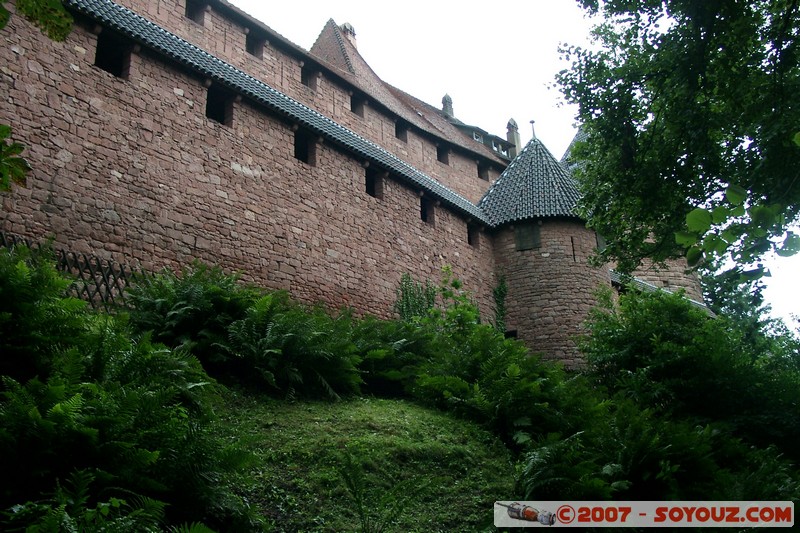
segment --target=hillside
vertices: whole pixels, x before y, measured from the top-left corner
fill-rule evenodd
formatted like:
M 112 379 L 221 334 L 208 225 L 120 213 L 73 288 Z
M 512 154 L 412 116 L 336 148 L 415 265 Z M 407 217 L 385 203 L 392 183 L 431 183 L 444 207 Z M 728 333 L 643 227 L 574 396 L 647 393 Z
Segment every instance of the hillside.
M 373 521 L 392 514 L 390 531 L 485 531 L 491 524 L 493 502 L 513 494 L 513 468 L 511 454 L 496 438 L 475 424 L 401 400 L 359 398 L 338 402 L 288 402 L 231 391 L 220 408 L 221 436 L 239 443 L 254 454 L 251 466 L 238 474 L 235 484 L 257 514 L 266 517 L 269 531 L 356 531 L 360 525 L 355 502 L 343 479 L 344 455 L 348 454 L 364 468 L 364 503 Z

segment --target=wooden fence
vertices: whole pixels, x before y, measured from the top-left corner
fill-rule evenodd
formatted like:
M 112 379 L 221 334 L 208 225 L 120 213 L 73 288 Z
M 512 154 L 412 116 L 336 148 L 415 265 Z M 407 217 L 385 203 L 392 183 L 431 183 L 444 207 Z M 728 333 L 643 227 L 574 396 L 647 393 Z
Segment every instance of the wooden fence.
M 101 309 L 108 311 L 127 305 L 125 291 L 128 286 L 144 274 L 142 270 L 91 255 L 62 250 L 53 249 L 57 269 L 65 273 L 74 280 L 69 289 L 70 295 L 86 300 L 96 309 Z M 26 238 L 15 235 L 11 235 L 0 232 L 0 245 L 9 248 L 20 245 L 24 245 L 32 249 L 38 249 L 43 246 Z

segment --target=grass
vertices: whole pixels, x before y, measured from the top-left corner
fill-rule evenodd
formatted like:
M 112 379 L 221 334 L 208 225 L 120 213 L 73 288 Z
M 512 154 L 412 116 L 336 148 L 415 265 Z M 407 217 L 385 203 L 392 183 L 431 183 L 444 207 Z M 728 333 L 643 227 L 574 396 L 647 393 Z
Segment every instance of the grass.
M 237 441 L 254 454 L 254 467 L 234 480 L 237 490 L 266 521 L 268 531 L 364 531 L 352 493 L 347 488 L 342 473 L 343 468 L 363 483 L 364 514 L 376 521 L 383 514 L 389 524 L 384 531 L 491 531 L 493 502 L 513 495 L 514 470 L 508 450 L 494 437 L 474 424 L 400 400 L 362 398 L 334 403 L 281 401 L 240 392 L 230 392 L 220 414 L 220 436 L 231 441 Z M 361 478 L 346 465 L 348 455 L 363 474 Z

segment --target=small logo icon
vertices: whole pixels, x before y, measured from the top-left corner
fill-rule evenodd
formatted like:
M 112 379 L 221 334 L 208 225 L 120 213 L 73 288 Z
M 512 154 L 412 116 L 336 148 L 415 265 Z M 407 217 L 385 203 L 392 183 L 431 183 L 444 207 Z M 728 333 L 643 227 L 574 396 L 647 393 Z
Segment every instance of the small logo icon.
M 555 525 L 556 517 L 552 512 L 544 511 L 525 505 L 515 502 L 509 505 L 499 502 L 495 504 L 506 508 L 509 516 L 514 519 L 532 522 L 537 522 L 543 525 Z

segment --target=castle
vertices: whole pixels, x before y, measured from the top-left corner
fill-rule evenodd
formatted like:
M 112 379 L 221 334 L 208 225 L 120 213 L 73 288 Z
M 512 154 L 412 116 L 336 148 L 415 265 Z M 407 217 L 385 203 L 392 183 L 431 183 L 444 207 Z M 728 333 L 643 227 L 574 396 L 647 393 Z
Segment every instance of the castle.
M 0 104 L 0 123 L 13 124 L 14 139 L 26 145 L 25 155 L 33 168 L 25 188 L 17 187 L 2 197 L 1 230 L 35 239 L 54 236 L 56 246 L 91 253 L 151 270 L 182 267 L 193 259 L 219 265 L 265 287 L 285 289 L 301 301 L 351 307 L 358 312 L 390 317 L 399 279 L 407 271 L 419 279 L 439 279 L 441 267 L 447 264 L 474 294 L 483 316 L 492 317 L 493 291 L 501 274 L 508 284 L 506 325 L 535 351 L 572 365 L 579 362 L 573 339 L 594 301 L 596 287 L 613 283 L 614 271 L 587 264 L 599 239 L 574 212 L 579 195 L 569 169 L 534 138 L 523 148 L 513 119 L 504 138 L 457 120 L 449 96 L 438 109 L 380 80 L 358 53 L 353 26 L 328 22 L 308 52 L 224 0 L 64 0 L 75 19 L 74 29 L 63 44 L 51 41 L 19 15 L 2 32 L 0 80 L 6 96 Z M 703 300 L 696 280 L 677 266 L 666 270 L 646 269 L 635 274 L 644 287 L 685 288 L 688 298 Z

